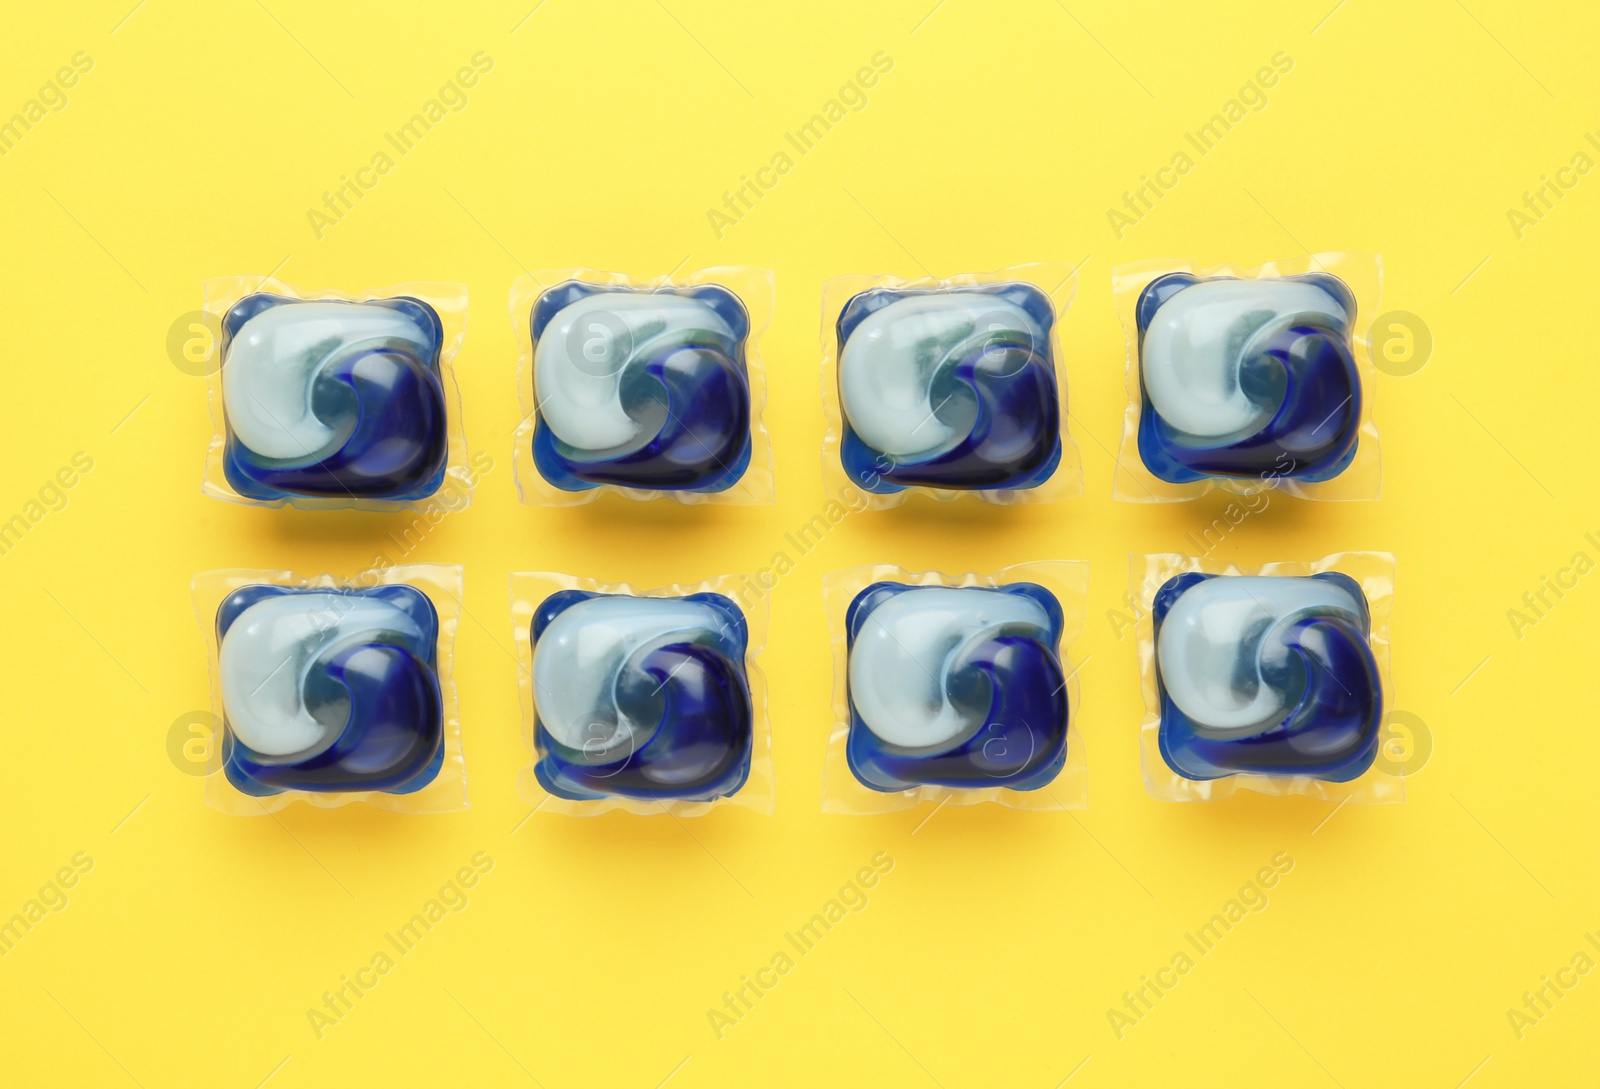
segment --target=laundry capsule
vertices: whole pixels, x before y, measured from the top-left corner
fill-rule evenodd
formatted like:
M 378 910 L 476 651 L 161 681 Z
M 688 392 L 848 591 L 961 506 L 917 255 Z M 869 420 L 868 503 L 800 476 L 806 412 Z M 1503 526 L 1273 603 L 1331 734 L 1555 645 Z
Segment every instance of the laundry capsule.
M 1160 276 L 1145 286 L 1135 305 L 1142 404 L 1137 437 L 1139 454 L 1145 466 L 1162 481 L 1183 485 L 1211 477 L 1322 482 L 1340 475 L 1356 458 L 1364 397 L 1350 339 L 1357 299 L 1342 279 L 1325 273 L 1275 278 L 1200 277 L 1180 271 Z
M 893 792 L 924 786 L 976 789 L 1004 787 L 1020 791 L 1038 790 L 1055 779 L 1066 761 L 1069 713 L 1066 681 L 1059 655 L 1063 626 L 1062 608 L 1052 592 L 1034 583 L 952 587 L 879 582 L 866 587 L 853 600 L 847 613 L 849 722 L 848 766 L 858 781 L 874 791 Z
M 298 499 L 407 502 L 434 495 L 445 477 L 449 452 L 446 398 L 440 367 L 444 335 L 438 311 L 418 298 L 400 297 L 362 302 L 298 298 L 258 291 L 234 303 L 223 316 L 221 385 L 226 424 L 223 470 L 227 483 L 244 499 L 278 503 Z
M 752 766 L 754 713 L 746 658 L 749 636 L 745 615 L 732 599 L 714 592 L 678 596 L 639 596 L 568 589 L 553 593 L 536 608 L 531 625 L 537 782 L 550 795 L 576 801 L 618 798 L 660 802 L 707 802 L 733 795 L 745 784 Z
M 1300 776 L 1336 782 L 1353 780 L 1367 771 L 1377 754 L 1383 705 L 1379 671 L 1370 642 L 1371 620 L 1368 602 L 1357 580 L 1333 570 L 1307 576 L 1215 575 L 1191 571 L 1169 579 L 1153 597 L 1154 659 L 1160 701 L 1159 750 L 1168 767 L 1187 780 L 1205 781 L 1242 773 L 1274 777 Z
M 551 485 L 566 492 L 582 492 L 606 485 L 654 491 L 716 493 L 732 488 L 744 475 L 752 458 L 751 387 L 745 354 L 751 319 L 741 299 L 720 285 L 644 288 L 570 280 L 540 294 L 527 316 L 533 344 L 533 381 L 537 407 L 532 449 L 537 472 Z
M 890 494 L 913 488 L 982 492 L 1036 489 L 1054 474 L 1062 459 L 1060 396 L 1050 338 L 1056 315 L 1049 296 L 1030 283 L 1008 282 L 931 288 L 881 287 L 858 293 L 847 301 L 836 320 L 839 407 L 843 419 L 839 455 L 851 483 L 871 493 Z
M 293 790 L 320 793 L 376 791 L 400 795 L 419 791 L 435 780 L 444 761 L 443 708 L 437 653 L 439 617 L 426 593 L 401 583 L 368 588 L 314 589 L 253 583 L 230 592 L 217 611 L 218 666 L 224 725 L 222 763 L 228 782 L 245 794 L 263 797 Z

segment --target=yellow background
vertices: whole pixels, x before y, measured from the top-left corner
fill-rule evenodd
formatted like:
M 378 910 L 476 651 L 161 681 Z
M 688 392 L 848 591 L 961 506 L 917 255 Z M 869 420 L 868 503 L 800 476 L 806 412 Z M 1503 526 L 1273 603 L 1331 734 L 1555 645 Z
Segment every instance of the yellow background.
M 94 67 L 0 162 L 6 437 L 0 518 L 17 513 L 81 450 L 95 465 L 0 563 L 6 612 L 1 916 L 20 910 L 79 851 L 94 867 L 0 963 L 4 1081 L 113 1086 L 510 1085 L 1072 1085 L 1572 1086 L 1594 1075 L 1600 975 L 1590 975 L 1519 1039 L 1505 1013 L 1600 932 L 1593 664 L 1600 577 L 1588 574 L 1519 638 L 1506 614 L 1581 551 L 1600 559 L 1594 435 L 1600 174 L 1589 174 L 1519 239 L 1506 214 L 1599 130 L 1600 16 L 1582 3 L 1248 3 L 1210 10 L 1026 0 L 764 5 L 693 0 L 454 4 L 112 1 L 10 6 L 0 22 L 0 119 L 22 107 L 79 50 Z M 1226 500 L 1151 507 L 1110 501 L 1125 350 L 1108 283 L 1115 263 L 1164 255 L 1245 266 L 1325 248 L 1382 252 L 1386 307 L 1420 315 L 1437 342 L 1426 368 L 1373 388 L 1384 459 L 1383 499 L 1363 504 L 1276 503 L 1229 535 L 1216 554 L 1247 564 L 1377 548 L 1400 557 L 1393 635 L 1397 706 L 1425 721 L 1435 749 L 1400 806 L 1366 808 L 1247 796 L 1214 806 L 1155 803 L 1140 782 L 1136 646 L 1106 619 L 1125 591 L 1129 552 L 1180 551 Z M 469 510 L 448 518 L 410 558 L 465 564 L 467 610 L 455 653 L 473 808 L 429 818 L 302 807 L 255 821 L 216 814 L 166 752 L 171 724 L 207 703 L 206 657 L 187 591 L 194 572 L 233 565 L 347 574 L 365 569 L 401 516 L 252 509 L 201 497 L 206 384 L 172 364 L 165 340 L 208 276 L 272 272 L 301 287 L 353 290 L 415 278 L 466 281 L 473 302 L 457 370 L 470 446 L 494 457 Z M 1083 263 L 1063 342 L 1087 494 L 1056 505 L 1000 510 L 975 503 L 853 514 L 777 586 L 768 654 L 779 796 L 774 817 L 726 808 L 699 820 L 529 816 L 513 785 L 522 764 L 506 573 L 541 568 L 651 586 L 762 566 L 821 505 L 818 307 L 821 280 L 847 271 L 954 274 L 1043 259 Z M 1054 557 L 1091 561 L 1090 627 L 1078 646 L 1092 807 L 1081 815 L 951 807 L 856 820 L 818 812 L 831 683 L 820 581 L 826 571 L 875 561 L 962 572 Z M 606 502 L 566 510 L 520 506 L 512 488 L 510 437 L 518 416 L 506 292 L 524 269 L 586 265 L 644 275 L 729 262 L 777 269 L 777 316 L 765 342 L 779 503 L 762 509 Z M 494 861 L 469 899 L 319 1040 L 305 1015 L 479 851 Z M 705 1015 L 879 851 L 895 864 L 853 913 L 719 1041 Z M 305 214 L 480 50 L 495 64 L 453 112 L 320 240 Z M 1254 913 L 1119 1040 L 1106 1014 L 1280 851 L 1295 865 Z M 720 240 L 705 214 L 880 50 L 895 64 L 853 111 Z M 1120 240 L 1105 215 L 1281 50 L 1296 63 L 1254 111 Z

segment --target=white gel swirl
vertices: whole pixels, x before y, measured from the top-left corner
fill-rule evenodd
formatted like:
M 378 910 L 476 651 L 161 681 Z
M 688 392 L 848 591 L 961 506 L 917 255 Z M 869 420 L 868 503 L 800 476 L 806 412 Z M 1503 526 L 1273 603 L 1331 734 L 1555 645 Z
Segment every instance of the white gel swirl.
M 431 337 L 412 317 L 386 306 L 320 301 L 275 305 L 249 319 L 231 340 L 222 372 L 223 395 L 228 422 L 238 440 L 261 457 L 275 460 L 314 462 L 333 454 L 345 436 L 314 413 L 313 394 L 318 374 L 340 361 L 369 351 L 396 350 L 420 359 L 431 349 Z
M 959 673 L 970 651 L 1003 634 L 1019 634 L 1045 643 L 1050 641 L 1051 621 L 1043 606 L 1024 596 L 986 588 L 918 587 L 891 596 L 866 614 L 854 638 L 848 665 L 851 697 L 864 724 L 885 743 L 915 750 L 946 749 L 966 740 L 984 726 L 982 711 L 976 716 L 952 704 L 950 697 L 952 675 Z
M 1145 389 L 1156 412 L 1176 430 L 1217 444 L 1256 433 L 1276 412 L 1279 404 L 1262 404 L 1251 399 L 1241 387 L 1241 367 L 1284 329 L 1308 321 L 1320 325 L 1342 326 L 1351 318 L 1328 292 L 1313 284 L 1288 280 L 1218 280 L 1201 281 L 1176 293 L 1158 308 L 1145 332 L 1141 354 Z
M 344 644 L 372 642 L 383 633 L 392 633 L 414 646 L 424 637 L 422 631 L 407 613 L 390 603 L 368 597 L 330 593 L 281 594 L 253 603 L 234 619 L 223 638 L 218 658 L 223 704 L 230 729 L 245 746 L 264 757 L 309 757 L 333 744 L 344 724 L 330 725 L 316 719 L 304 702 L 307 675 L 315 663 Z
M 934 403 L 933 390 L 945 373 L 989 343 L 1020 343 L 1042 353 L 1045 331 L 1019 305 L 991 294 L 975 292 L 945 292 L 904 297 L 868 315 L 852 330 L 843 347 L 839 364 L 841 406 L 853 429 L 869 447 L 895 457 L 928 461 L 957 446 L 971 429 L 952 425 L 937 414 L 945 405 Z
M 619 694 L 627 661 L 658 646 L 696 642 L 711 646 L 728 625 L 723 613 L 706 603 L 681 599 L 610 596 L 584 599 L 560 612 L 543 630 L 536 641 L 534 669 L 535 702 L 539 720 L 556 742 L 599 761 L 621 756 L 643 744 L 658 724 L 634 720 L 622 709 Z
M 581 298 L 558 311 L 540 334 L 534 358 L 534 382 L 541 416 L 559 441 L 590 456 L 619 457 L 642 448 L 657 432 L 629 414 L 623 400 L 624 384 L 653 359 L 681 347 L 713 347 L 731 357 L 738 351 L 734 331 L 712 306 L 698 299 L 662 293 L 605 292 Z
M 1364 615 L 1363 603 L 1344 587 L 1320 578 L 1271 576 L 1222 576 L 1199 582 L 1181 594 L 1163 619 L 1157 643 L 1157 661 L 1163 686 L 1177 707 L 1198 726 L 1226 735 L 1249 736 L 1270 729 L 1280 721 L 1298 694 L 1270 686 L 1263 673 L 1283 669 L 1292 651 L 1284 634 L 1288 627 L 1306 616 L 1337 616 L 1355 623 Z

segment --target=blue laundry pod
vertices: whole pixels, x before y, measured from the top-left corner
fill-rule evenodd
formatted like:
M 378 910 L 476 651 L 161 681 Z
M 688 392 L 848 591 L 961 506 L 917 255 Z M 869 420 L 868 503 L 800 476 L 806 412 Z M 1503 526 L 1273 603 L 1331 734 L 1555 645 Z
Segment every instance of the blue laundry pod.
M 1154 476 L 1171 483 L 1189 483 L 1213 477 L 1324 482 L 1342 473 L 1356 457 L 1362 409 L 1362 389 L 1350 343 L 1357 302 L 1349 287 L 1336 276 L 1322 273 L 1274 279 L 1200 278 L 1185 272 L 1157 277 L 1143 289 L 1136 306 L 1142 405 L 1137 442 L 1141 460 Z
M 229 782 L 243 793 L 261 797 L 294 790 L 322 793 L 372 790 L 402 795 L 422 789 L 436 778 L 444 760 L 443 709 L 437 661 L 438 615 L 428 596 L 408 585 L 394 585 L 363 589 L 307 589 L 258 584 L 236 589 L 223 600 L 216 615 L 220 683 L 224 715 L 223 768 Z
M 1188 572 L 1168 580 L 1154 597 L 1155 667 L 1160 698 L 1159 751 L 1170 768 L 1185 779 L 1204 781 L 1242 773 L 1272 776 L 1305 776 L 1339 783 L 1357 778 L 1371 766 L 1378 750 L 1383 704 L 1377 664 L 1370 643 L 1370 610 L 1359 583 L 1345 574 L 1326 572 L 1310 576 L 1223 576 Z
M 611 797 L 659 801 L 710 801 L 736 794 L 750 774 L 753 752 L 753 705 L 745 661 L 749 638 L 745 615 L 731 599 L 712 592 L 676 597 L 651 597 L 566 590 L 551 595 L 538 607 L 532 622 L 536 779 L 547 793 L 570 800 L 595 800 Z
M 849 726 L 847 761 L 857 780 L 875 791 L 896 792 L 928 785 L 972 789 L 1003 787 L 1021 791 L 1040 789 L 1053 781 L 1065 765 L 1069 716 L 1067 685 L 1059 653 L 1064 621 L 1061 606 L 1053 594 L 1038 584 L 1022 582 L 996 587 L 916 586 L 884 581 L 868 586 L 855 597 L 847 611 Z
M 411 501 L 431 496 L 441 485 L 448 462 L 447 410 L 440 366 L 443 330 L 436 310 L 420 300 L 404 297 L 364 302 L 305 300 L 257 292 L 232 305 L 222 321 L 222 388 L 227 430 L 222 466 L 229 485 L 242 497 L 276 503 L 297 498 Z
M 537 408 L 532 447 L 538 473 L 558 489 L 577 493 L 605 485 L 660 491 L 721 492 L 737 484 L 749 466 L 752 454 L 751 393 L 745 353 L 751 322 L 743 302 L 731 291 L 716 284 L 654 290 L 571 281 L 547 290 L 534 302 L 529 319 L 534 350 L 533 375 Z
M 850 480 L 868 492 L 891 495 L 912 487 L 977 491 L 1030 489 L 1048 480 L 1061 462 L 1060 398 L 1050 336 L 1056 316 L 1047 294 L 1028 283 L 1004 283 L 980 286 L 928 289 L 876 288 L 851 297 L 837 319 L 839 401 L 844 424 L 839 456 Z

